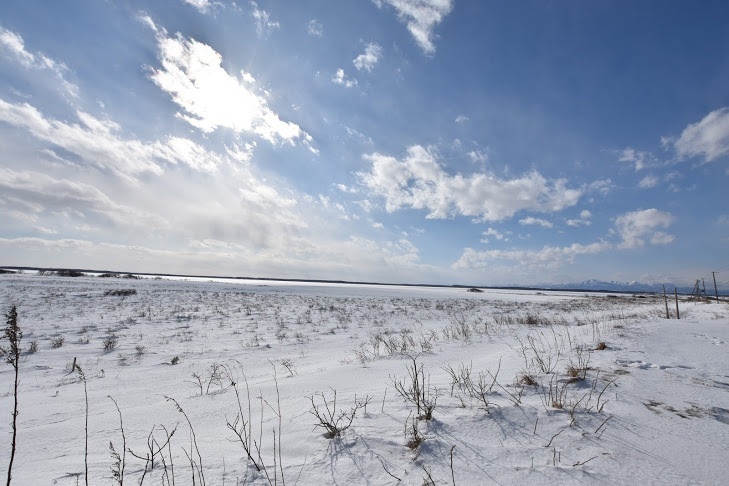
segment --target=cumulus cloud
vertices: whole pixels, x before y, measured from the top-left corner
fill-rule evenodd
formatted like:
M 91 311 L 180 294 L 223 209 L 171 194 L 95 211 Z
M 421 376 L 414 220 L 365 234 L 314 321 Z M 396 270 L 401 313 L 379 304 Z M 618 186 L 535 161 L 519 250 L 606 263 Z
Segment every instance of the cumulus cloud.
M 453 7 L 453 0 L 373 0 L 376 5 L 380 8 L 384 3 L 392 6 L 397 12 L 399 19 L 406 24 L 408 30 L 424 53 L 430 55 L 435 54 L 435 46 L 433 42 L 434 36 L 433 32 L 435 28 L 451 11 Z
M 65 79 L 65 74 L 68 70 L 67 66 L 63 63 L 58 62 L 46 56 L 42 53 L 32 53 L 26 49 L 23 38 L 17 33 L 0 27 L 0 52 L 12 57 L 23 66 L 28 69 L 45 70 L 52 72 L 65 92 L 74 97 L 78 97 L 78 87 Z
M 615 230 L 622 240 L 619 244 L 619 248 L 628 249 L 643 247 L 647 238 L 653 245 L 660 245 L 672 242 L 675 238 L 674 236 L 658 230 L 665 229 L 672 225 L 675 220 L 674 216 L 667 212 L 663 212 L 654 208 L 641 210 L 626 213 L 616 218 L 615 223 Z
M 365 70 L 369 72 L 373 69 L 378 62 L 382 54 L 382 48 L 378 44 L 370 43 L 365 47 L 365 52 L 357 56 L 353 61 L 354 66 L 360 71 Z
M 492 238 L 500 241 L 504 241 L 508 242 L 509 240 L 507 235 L 511 233 L 509 232 L 502 233 L 493 228 L 489 227 L 486 231 L 482 232 L 483 237 L 480 241 L 485 244 L 490 242 L 490 238 Z
M 576 227 L 583 226 L 587 226 L 591 225 L 590 219 L 592 215 L 589 210 L 581 210 L 579 218 L 566 220 L 566 224 L 569 226 Z
M 293 144 L 301 138 L 307 144 L 312 138 L 294 122 L 285 122 L 269 107 L 266 99 L 256 93 L 253 84 L 256 80 L 248 73 L 242 70 L 239 78 L 229 74 L 222 66 L 222 56 L 211 47 L 192 39 L 187 39 L 180 34 L 170 38 L 163 29 L 156 29 L 161 67 L 152 71 L 151 78 L 158 87 L 171 96 L 173 101 L 183 110 L 176 116 L 207 133 L 218 129 L 227 128 L 237 133 L 254 134 L 274 144 L 281 142 Z
M 252 10 L 251 14 L 256 21 L 256 26 L 258 37 L 264 37 L 270 34 L 275 29 L 281 27 L 277 21 L 272 21 L 269 12 L 258 8 L 258 4 L 254 1 L 250 2 Z
M 469 121 L 469 117 L 461 114 L 456 117 L 455 122 L 459 124 L 463 124 Z
M 530 216 L 522 219 L 517 222 L 522 225 L 536 225 L 541 226 L 545 228 L 553 228 L 553 223 L 543 219 L 535 218 Z
M 357 172 L 361 183 L 376 195 L 385 199 L 387 211 L 392 212 L 403 208 L 424 209 L 428 211 L 427 218 L 440 219 L 458 216 L 471 216 L 480 221 L 496 221 L 510 218 L 520 211 L 528 210 L 546 213 L 556 212 L 576 204 L 584 191 L 568 188 L 564 179 L 549 181 L 536 171 L 513 179 L 501 179 L 487 173 L 477 173 L 466 176 L 459 174 L 452 176 L 441 167 L 432 153 L 421 145 L 410 146 L 403 160 L 377 153 L 364 155 L 364 159 L 372 164 L 371 172 Z
M 357 86 L 358 82 L 356 79 L 346 76 L 344 70 L 340 68 L 335 74 L 332 78 L 332 82 L 336 84 L 345 86 L 347 88 L 351 88 Z
M 664 145 L 671 144 L 679 157 L 703 157 L 704 162 L 710 162 L 729 153 L 729 107 L 724 107 L 711 112 L 701 120 L 686 127 L 678 139 L 663 138 Z
M 169 137 L 163 141 L 146 142 L 134 139 L 126 139 L 119 134 L 120 127 L 112 121 L 99 119 L 85 112 L 77 112 L 78 123 L 72 123 L 61 121 L 46 117 L 34 107 L 26 103 L 14 104 L 0 99 L 0 120 L 18 128 L 25 129 L 38 140 L 49 143 L 75 156 L 79 164 L 93 166 L 105 170 L 109 170 L 121 176 L 131 179 L 142 173 L 162 174 L 165 165 L 184 164 L 196 170 L 212 173 L 222 161 L 218 155 L 210 152 L 190 140 L 177 137 Z
M 466 248 L 459 259 L 451 266 L 455 269 L 479 269 L 488 268 L 501 262 L 509 262 L 531 269 L 555 269 L 573 262 L 576 256 L 601 253 L 611 248 L 611 244 L 606 242 L 598 242 L 587 245 L 575 243 L 569 246 L 561 247 L 546 246 L 539 250 L 494 250 L 478 251 L 471 248 Z

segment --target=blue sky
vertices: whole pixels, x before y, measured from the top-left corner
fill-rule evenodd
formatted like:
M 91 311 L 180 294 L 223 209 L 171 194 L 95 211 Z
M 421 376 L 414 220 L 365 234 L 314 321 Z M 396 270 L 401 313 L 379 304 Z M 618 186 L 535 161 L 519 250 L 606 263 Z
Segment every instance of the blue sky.
M 589 279 L 689 283 L 718 271 L 719 283 L 729 283 L 729 56 L 728 6 L 726 2 L 642 1 L 631 2 L 410 0 L 274 1 L 240 2 L 196 0 L 65 1 L 9 0 L 0 5 L 0 243 L 2 264 L 216 275 L 336 279 L 410 283 L 531 284 Z

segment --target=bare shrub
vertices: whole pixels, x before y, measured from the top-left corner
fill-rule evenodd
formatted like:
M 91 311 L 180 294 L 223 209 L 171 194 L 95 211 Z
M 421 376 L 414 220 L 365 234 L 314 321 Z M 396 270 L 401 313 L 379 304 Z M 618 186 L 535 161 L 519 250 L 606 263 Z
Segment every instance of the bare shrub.
M 105 291 L 104 295 L 107 296 L 127 296 L 134 295 L 138 294 L 136 289 L 111 289 L 113 290 L 109 290 Z
M 56 337 L 51 338 L 51 346 L 54 350 L 55 349 L 62 347 L 65 342 L 65 337 L 61 336 L 58 336 Z
M 103 351 L 107 353 L 111 352 L 117 348 L 118 342 L 118 337 L 116 334 L 112 334 L 103 339 Z
M 420 445 L 425 440 L 422 434 L 420 433 L 418 425 L 418 420 L 412 416 L 412 412 L 411 412 L 405 422 L 404 429 L 404 433 L 407 447 L 412 450 L 417 449 Z
M 339 436 L 351 426 L 358 410 L 366 408 L 370 401 L 370 397 L 366 396 L 364 400 L 358 400 L 355 394 L 354 404 L 349 410 L 337 411 L 337 390 L 331 389 L 333 396 L 328 400 L 324 393 L 317 393 L 309 397 L 312 406 L 310 413 L 318 420 L 314 427 L 320 427 L 326 430 L 324 436 L 330 439 Z
M 37 341 L 33 339 L 29 344 L 27 352 L 28 354 L 32 354 L 36 353 L 39 349 L 39 345 Z
M 563 380 L 561 383 L 557 374 L 550 375 L 548 385 L 540 384 L 541 392 L 541 400 L 546 411 L 549 407 L 559 409 L 563 409 L 565 405 L 566 393 L 570 380 Z
M 437 389 L 431 388 L 429 383 L 429 379 L 426 381 L 423 365 L 417 363 L 416 357 L 410 357 L 412 364 L 407 366 L 408 378 L 404 381 L 392 378 L 392 382 L 396 390 L 402 398 L 411 403 L 416 407 L 417 414 L 416 418 L 430 421 L 437 402 Z
M 296 373 L 293 360 L 289 358 L 281 359 L 281 363 L 284 368 L 289 372 L 290 376 L 294 376 Z

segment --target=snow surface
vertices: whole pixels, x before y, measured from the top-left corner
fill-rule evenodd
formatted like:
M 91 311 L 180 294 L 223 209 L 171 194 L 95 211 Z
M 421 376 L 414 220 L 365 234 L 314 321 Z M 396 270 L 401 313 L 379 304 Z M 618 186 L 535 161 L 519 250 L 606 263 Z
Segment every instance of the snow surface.
M 726 465 L 729 458 L 729 308 L 728 303 L 680 301 L 681 320 L 666 320 L 662 297 L 494 290 L 471 294 L 464 289 L 186 279 L 69 278 L 23 274 L 0 275 L 0 303 L 4 312 L 17 303 L 25 351 L 35 341 L 39 349 L 21 359 L 17 451 L 13 472 L 13 485 L 85 484 L 85 395 L 80 373 L 71 369 L 75 357 L 85 376 L 88 395 L 88 484 L 113 484 L 110 442 L 121 456 L 126 439 L 125 483 L 164 484 L 223 484 L 374 484 L 527 484 L 726 484 Z M 437 397 L 432 420 L 417 419 L 415 408 L 398 394 L 395 383 L 406 384 L 412 357 L 422 369 L 430 398 Z M 0 477 L 6 477 L 10 450 L 13 372 L 11 365 L 0 366 L 0 410 L 8 414 L 0 424 Z M 336 390 L 337 414 L 367 401 L 341 436 L 329 439 L 312 414 L 312 401 L 324 412 L 322 395 L 332 407 Z M 257 471 L 226 421 L 234 425 L 240 410 L 261 450 L 254 458 L 266 471 Z M 481 377 L 485 392 L 482 400 L 451 379 L 448 370 L 469 369 L 474 384 Z M 416 449 L 407 448 L 406 425 L 414 426 L 425 439 Z M 145 474 L 145 456 L 166 443 L 166 432 L 176 431 Z M 116 335 L 116 349 L 104 351 L 103 342 Z M 123 420 L 123 437 L 118 412 L 110 397 L 117 401 Z M 568 376 L 570 365 L 579 377 Z M 525 384 L 527 374 L 537 385 Z M 607 349 L 594 350 L 603 341 Z

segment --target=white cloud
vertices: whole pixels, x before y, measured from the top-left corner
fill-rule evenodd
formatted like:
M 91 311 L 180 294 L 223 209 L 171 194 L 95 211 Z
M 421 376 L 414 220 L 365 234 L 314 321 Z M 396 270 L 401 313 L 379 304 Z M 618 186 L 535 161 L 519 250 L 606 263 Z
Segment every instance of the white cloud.
M 480 150 L 472 150 L 467 154 L 471 161 L 475 163 L 483 163 L 487 161 L 488 157 L 487 153 L 484 152 Z
M 636 172 L 644 169 L 650 166 L 654 165 L 654 157 L 650 152 L 644 151 L 638 151 L 629 147 L 618 152 L 620 162 L 625 162 L 633 164 Z
M 317 19 L 313 19 L 308 22 L 307 29 L 308 34 L 319 37 L 323 37 L 323 25 Z
M 456 117 L 455 122 L 459 124 L 463 124 L 469 121 L 469 117 L 461 114 Z
M 20 35 L 16 33 L 0 27 L 0 45 L 5 51 L 13 54 L 21 64 L 27 67 L 33 67 L 36 63 L 36 57 L 25 49 L 24 41 Z
M 453 7 L 453 0 L 373 0 L 376 5 L 380 7 L 384 4 L 389 4 L 397 11 L 399 19 L 406 23 L 408 30 L 424 53 L 431 55 L 435 53 L 435 47 L 433 43 L 434 36 L 433 31 L 436 25 L 442 22 L 445 17 L 450 13 Z
M 343 126 L 349 136 L 354 139 L 358 139 L 361 142 L 369 144 L 373 144 L 374 142 L 372 138 L 357 130 L 346 125 Z
M 652 188 L 656 186 L 660 183 L 660 179 L 657 176 L 650 174 L 644 177 L 638 184 L 640 188 Z
M 581 210 L 579 219 L 568 219 L 566 222 L 567 225 L 572 227 L 587 226 L 591 225 L 590 219 L 592 215 L 589 210 Z
M 258 5 L 255 1 L 251 1 L 250 4 L 252 8 L 252 12 L 251 14 L 256 21 L 257 33 L 259 37 L 264 37 L 270 34 L 272 30 L 280 27 L 279 22 L 271 20 L 270 15 L 267 11 L 258 8 Z
M 336 84 L 346 86 L 344 87 L 350 88 L 355 86 L 359 83 L 356 79 L 352 78 L 346 76 L 344 70 L 340 68 L 335 74 L 332 78 L 332 82 Z
M 517 222 L 522 225 L 536 225 L 541 226 L 545 228 L 553 228 L 553 223 L 543 219 L 535 218 L 530 216 L 522 219 Z
M 57 179 L 42 173 L 31 171 L 18 171 L 0 168 L 0 206 L 12 206 L 20 210 L 27 219 L 34 220 L 40 215 L 53 213 L 60 214 L 76 214 L 83 218 L 90 218 L 94 214 L 101 215 L 107 222 L 126 227 L 133 226 L 141 228 L 152 227 L 161 229 L 165 227 L 164 220 L 148 213 L 115 203 L 105 194 L 97 188 L 90 185 L 65 179 Z
M 671 243 L 675 240 L 675 236 L 664 232 L 659 231 L 652 234 L 650 240 L 651 244 L 656 245 L 663 245 Z
M 65 64 L 57 62 L 41 53 L 32 53 L 26 49 L 23 38 L 18 34 L 12 31 L 0 27 L 0 51 L 11 55 L 23 66 L 28 69 L 48 70 L 52 72 L 58 80 L 64 91 L 66 93 L 74 97 L 78 97 L 78 87 L 65 79 L 65 73 L 69 70 Z
M 366 200 L 361 200 L 355 201 L 356 204 L 361 207 L 362 210 L 368 213 L 374 208 L 374 206 L 370 201 L 365 199 Z
M 646 237 L 650 239 L 651 244 L 666 244 L 672 242 L 674 238 L 673 236 L 657 230 L 667 228 L 672 225 L 675 220 L 674 216 L 667 212 L 663 212 L 653 208 L 649 209 L 641 210 L 626 213 L 616 218 L 615 223 L 615 228 L 622 241 L 619 244 L 619 248 L 628 249 L 636 248 L 644 246 Z
M 357 194 L 359 191 L 359 189 L 355 187 L 348 186 L 344 184 L 339 183 L 334 185 L 338 190 L 344 193 Z
M 357 56 L 353 61 L 354 66 L 359 70 L 364 70 L 371 72 L 372 70 L 378 62 L 382 54 L 382 48 L 377 44 L 371 43 L 366 46 L 364 53 Z
M 710 162 L 729 153 L 729 106 L 711 112 L 698 122 L 688 125 L 677 140 L 663 138 L 664 143 L 672 143 L 679 157 L 703 157 L 705 162 Z
M 373 224 L 372 222 L 372 227 L 376 229 L 383 229 L 384 227 L 384 225 L 380 222 L 374 222 Z
M 35 226 L 34 229 L 39 233 L 49 235 L 58 233 L 58 231 L 48 228 L 40 226 Z
M 500 262 L 506 261 L 515 263 L 519 266 L 535 269 L 555 269 L 573 262 L 576 256 L 588 254 L 597 254 L 609 249 L 613 246 L 606 242 L 598 242 L 587 245 L 575 244 L 564 247 L 556 247 L 546 246 L 539 250 L 496 250 L 478 251 L 470 248 L 466 248 L 459 259 L 451 266 L 455 269 L 481 269 L 490 267 Z
M 480 241 L 485 244 L 490 242 L 489 238 L 493 238 L 497 240 L 509 242 L 509 239 L 507 235 L 511 233 L 509 232 L 503 233 L 493 228 L 489 227 L 486 231 L 482 232 L 483 237 Z
M 150 272 L 233 275 L 240 274 L 264 274 L 271 277 L 288 278 L 317 278 L 340 279 L 345 275 L 360 276 L 363 280 L 378 281 L 422 281 L 433 277 L 433 268 L 419 263 L 418 249 L 406 239 L 383 242 L 354 237 L 342 242 L 329 242 L 325 244 L 313 244 L 304 240 L 293 241 L 291 247 L 284 249 L 256 250 L 218 238 L 192 239 L 184 248 L 160 249 L 144 245 L 93 242 L 85 239 L 49 239 L 33 237 L 0 238 L 0 252 L 15 262 L 26 262 L 41 266 L 57 266 L 59 251 L 64 255 L 64 265 L 74 267 L 107 268 L 111 270 L 127 271 L 139 269 Z
M 38 140 L 49 143 L 77 157 L 80 165 L 88 165 L 107 170 L 129 179 L 143 173 L 162 174 L 165 164 L 174 165 L 181 163 L 199 171 L 212 172 L 223 161 L 218 155 L 207 151 L 202 147 L 189 140 L 172 136 L 163 141 L 145 142 L 121 137 L 118 133 L 120 127 L 112 121 L 98 119 L 87 113 L 77 111 L 78 123 L 69 123 L 44 117 L 36 108 L 26 103 L 18 104 L 8 103 L 0 98 L 0 120 L 18 128 L 25 129 Z M 68 156 L 62 159 L 68 161 Z
M 185 3 L 190 5 L 194 7 L 198 10 L 203 13 L 207 12 L 208 8 L 212 5 L 210 1 L 208 0 L 183 0 L 184 2 Z
M 476 173 L 466 176 L 459 174 L 451 176 L 442 169 L 431 152 L 419 145 L 408 147 L 407 155 L 401 160 L 377 153 L 364 155 L 364 159 L 372 163 L 371 172 L 357 172 L 361 183 L 375 194 L 385 199 L 387 211 L 392 212 L 403 208 L 428 209 L 428 218 L 440 219 L 457 216 L 472 216 L 481 221 L 497 221 L 511 217 L 519 211 L 528 210 L 546 213 L 555 212 L 574 205 L 580 200 L 583 190 L 566 188 L 566 181 L 562 179 L 549 181 L 536 171 L 514 179 L 500 179 L 487 173 Z
M 206 133 L 225 127 L 239 133 L 250 133 L 261 137 L 272 143 L 283 142 L 294 144 L 297 139 L 303 138 L 306 143 L 312 139 L 296 123 L 282 121 L 269 106 L 265 98 L 256 94 L 252 85 L 254 78 L 242 70 L 240 79 L 230 75 L 222 68 L 222 56 L 209 46 L 193 39 L 189 40 L 180 35 L 168 37 L 162 28 L 157 33 L 161 68 L 152 70 L 151 78 L 159 88 L 170 95 L 175 103 L 184 111 L 176 115 Z
M 606 195 L 612 190 L 614 186 L 609 178 L 604 180 L 600 180 L 590 183 L 587 187 L 587 192 L 596 192 L 602 195 Z

